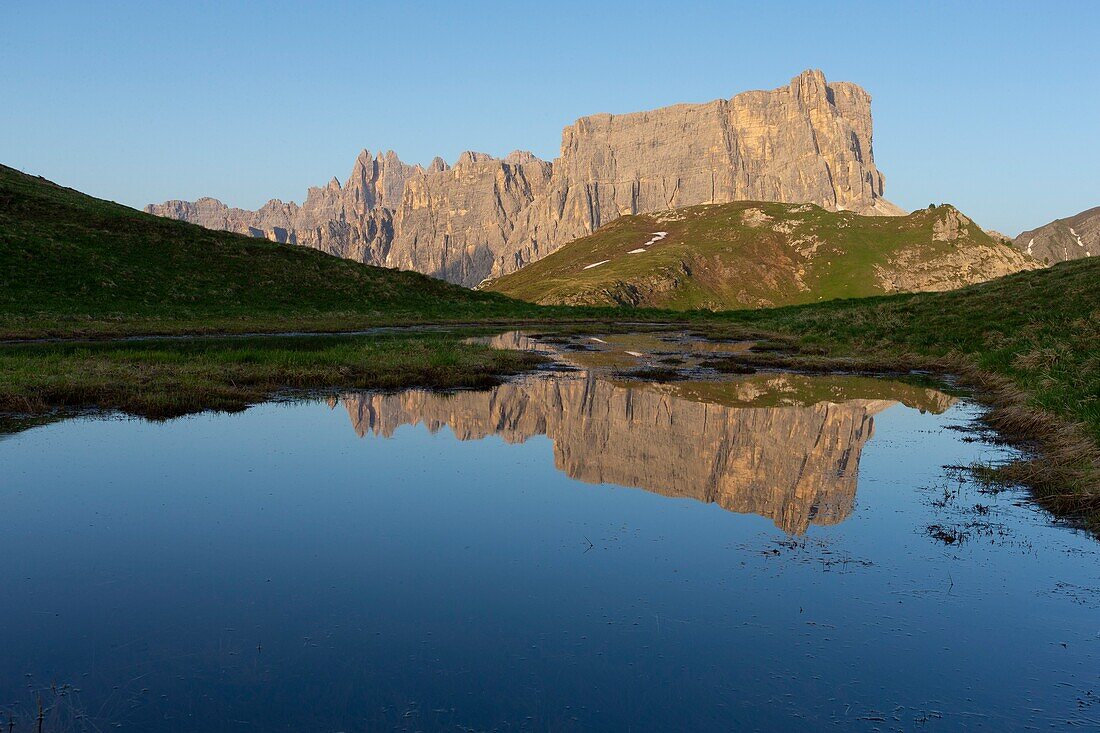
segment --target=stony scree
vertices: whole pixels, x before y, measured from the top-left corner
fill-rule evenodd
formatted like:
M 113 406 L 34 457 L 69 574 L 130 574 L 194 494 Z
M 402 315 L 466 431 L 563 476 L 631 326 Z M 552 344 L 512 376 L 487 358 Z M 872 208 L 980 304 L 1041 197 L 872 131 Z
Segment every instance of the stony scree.
M 1023 232 L 1013 242 L 1014 246 L 1035 258 L 1048 264 L 1100 255 L 1100 205 L 1067 218 L 1056 220 L 1036 229 Z

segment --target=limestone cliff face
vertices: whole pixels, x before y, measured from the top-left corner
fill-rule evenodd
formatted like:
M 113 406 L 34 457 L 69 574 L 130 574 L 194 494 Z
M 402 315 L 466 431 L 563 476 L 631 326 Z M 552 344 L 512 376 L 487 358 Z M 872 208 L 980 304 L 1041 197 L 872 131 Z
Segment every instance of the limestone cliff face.
M 462 441 L 498 434 L 510 442 L 522 442 L 531 436 L 545 435 L 554 441 L 555 465 L 572 478 L 591 483 L 609 483 L 638 488 L 668 496 L 715 503 L 728 510 L 765 516 L 789 533 L 804 533 L 811 523 L 830 524 L 843 520 L 853 509 L 861 450 L 873 431 L 873 414 L 894 403 L 887 400 L 852 400 L 841 403 L 823 402 L 814 405 L 752 408 L 731 407 L 690 400 L 647 388 L 622 386 L 590 376 L 531 380 L 506 384 L 487 392 L 462 392 L 450 395 L 416 390 L 395 394 L 352 395 L 342 399 L 357 433 L 390 436 L 400 425 L 423 424 L 434 431 L 446 426 Z
M 528 153 L 517 151 L 503 160 L 481 153 L 464 152 L 453 167 L 412 176 L 405 185 L 404 195 L 394 215 L 395 236 L 389 255 L 383 263 L 387 266 L 415 270 L 468 286 L 476 285 L 484 279 L 517 233 L 516 225 L 533 200 L 545 196 L 552 166 Z
M 1014 246 L 1041 261 L 1051 264 L 1058 262 L 1100 255 L 1100 207 L 1095 207 L 1070 217 L 1056 220 L 1039 228 L 1023 232 L 1014 241 Z
M 469 286 L 517 269 L 619 217 L 689 205 L 746 200 L 816 203 L 830 210 L 846 209 L 869 214 L 903 214 L 883 197 L 884 183 L 873 159 L 870 96 L 851 83 L 828 83 L 821 71 L 806 71 L 778 90 L 749 92 L 704 104 L 682 104 L 642 113 L 586 116 L 563 130 L 561 156 L 552 164 L 520 151 L 502 160 L 478 153 L 464 153 L 452 169 L 438 158 L 427 168 L 405 165 L 393 154 L 361 153 L 347 182 L 310 189 L 303 205 L 272 201 L 256 212 L 230 208 L 212 198 L 191 202 L 172 201 L 146 207 L 150 213 L 311 247 L 372 264 L 412 269 Z

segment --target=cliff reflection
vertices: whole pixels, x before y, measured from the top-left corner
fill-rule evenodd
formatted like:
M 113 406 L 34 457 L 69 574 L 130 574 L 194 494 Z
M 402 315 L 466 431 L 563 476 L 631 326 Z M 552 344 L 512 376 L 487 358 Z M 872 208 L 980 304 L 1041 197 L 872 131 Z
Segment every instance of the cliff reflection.
M 591 373 L 540 377 L 509 383 L 488 391 L 445 394 L 416 390 L 393 394 L 348 395 L 342 399 L 358 435 L 391 436 L 401 425 L 424 424 L 434 432 L 446 425 L 459 440 L 477 440 L 492 434 L 516 444 L 538 434 L 553 440 L 556 467 L 572 478 L 589 483 L 609 483 L 716 504 L 730 511 L 763 515 L 788 533 L 804 533 L 810 524 L 837 524 L 853 510 L 861 451 L 874 432 L 874 415 L 899 401 L 940 413 L 953 399 L 934 390 L 874 379 L 873 398 L 846 397 L 843 401 L 828 400 L 828 395 L 855 391 L 851 378 L 769 374 L 725 382 L 685 382 L 663 385 L 608 381 Z

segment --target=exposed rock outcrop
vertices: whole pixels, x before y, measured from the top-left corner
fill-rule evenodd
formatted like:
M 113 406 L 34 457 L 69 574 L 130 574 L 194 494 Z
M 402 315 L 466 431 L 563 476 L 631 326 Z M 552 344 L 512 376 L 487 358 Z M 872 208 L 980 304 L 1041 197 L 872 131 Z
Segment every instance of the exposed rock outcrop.
M 828 83 L 821 71 L 806 71 L 785 86 L 771 91 L 754 91 L 704 104 L 681 104 L 652 111 L 622 115 L 600 114 L 582 118 L 563 130 L 561 156 L 552 164 L 519 150 L 501 160 L 479 153 L 464 153 L 452 168 L 438 158 L 427 168 L 405 165 L 393 154 L 361 153 L 347 182 L 310 189 L 303 205 L 273 200 L 257 211 L 234 210 L 213 199 L 148 205 L 147 212 L 204 225 L 303 245 L 372 264 L 412 269 L 469 286 L 513 271 L 623 215 L 651 212 L 688 205 L 746 200 L 815 203 L 827 209 L 876 214 L 904 213 L 883 198 L 884 181 L 873 160 L 870 96 L 854 83 Z
M 1051 264 L 1058 262 L 1100 255 L 1100 207 L 1095 207 L 1070 217 L 1056 220 L 1039 228 L 1023 232 L 1013 241 L 1016 247 L 1039 260 Z

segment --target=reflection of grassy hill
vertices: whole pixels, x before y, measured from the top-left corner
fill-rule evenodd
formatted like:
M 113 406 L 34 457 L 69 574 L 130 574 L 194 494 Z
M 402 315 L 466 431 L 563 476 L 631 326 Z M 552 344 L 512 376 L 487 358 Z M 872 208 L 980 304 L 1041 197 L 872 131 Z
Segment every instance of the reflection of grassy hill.
M 493 294 L 474 292 L 414 273 L 381 269 L 333 257 L 307 248 L 279 244 L 160 218 L 98 199 L 0 165 L 0 333 L 11 335 L 171 331 L 263 330 L 305 328 L 350 328 L 376 322 L 472 319 L 533 313 L 534 309 Z
M 677 331 L 571 335 L 547 334 L 527 336 L 521 332 L 512 332 L 480 341 L 505 349 L 550 352 L 557 359 L 617 385 L 650 389 L 691 401 L 734 407 L 756 408 L 811 405 L 824 402 L 842 403 L 854 400 L 884 402 L 898 402 L 922 411 L 941 413 L 954 403 L 955 398 L 927 385 L 933 380 L 911 376 L 904 380 L 847 374 L 804 374 L 777 372 L 743 374 L 723 368 L 724 362 L 741 363 L 753 356 L 754 341 L 717 342 Z M 655 370 L 671 378 L 655 380 L 650 376 Z
M 851 375 L 806 375 L 778 373 L 770 373 L 730 378 L 722 381 L 696 380 L 663 383 L 648 385 L 653 389 L 684 399 L 733 407 L 764 408 L 806 406 L 825 402 L 841 404 L 857 400 L 890 403 L 898 402 L 923 412 L 942 413 L 955 402 L 954 398 L 938 390 L 901 381 Z
M 541 304 L 647 306 L 683 310 L 695 308 L 726 309 L 762 307 L 908 291 L 951 289 L 1039 266 L 1034 260 L 990 236 L 951 206 L 940 206 L 901 217 L 867 217 L 848 212 L 830 212 L 813 205 L 737 202 L 622 218 L 528 266 L 486 285 L 486 289 Z

